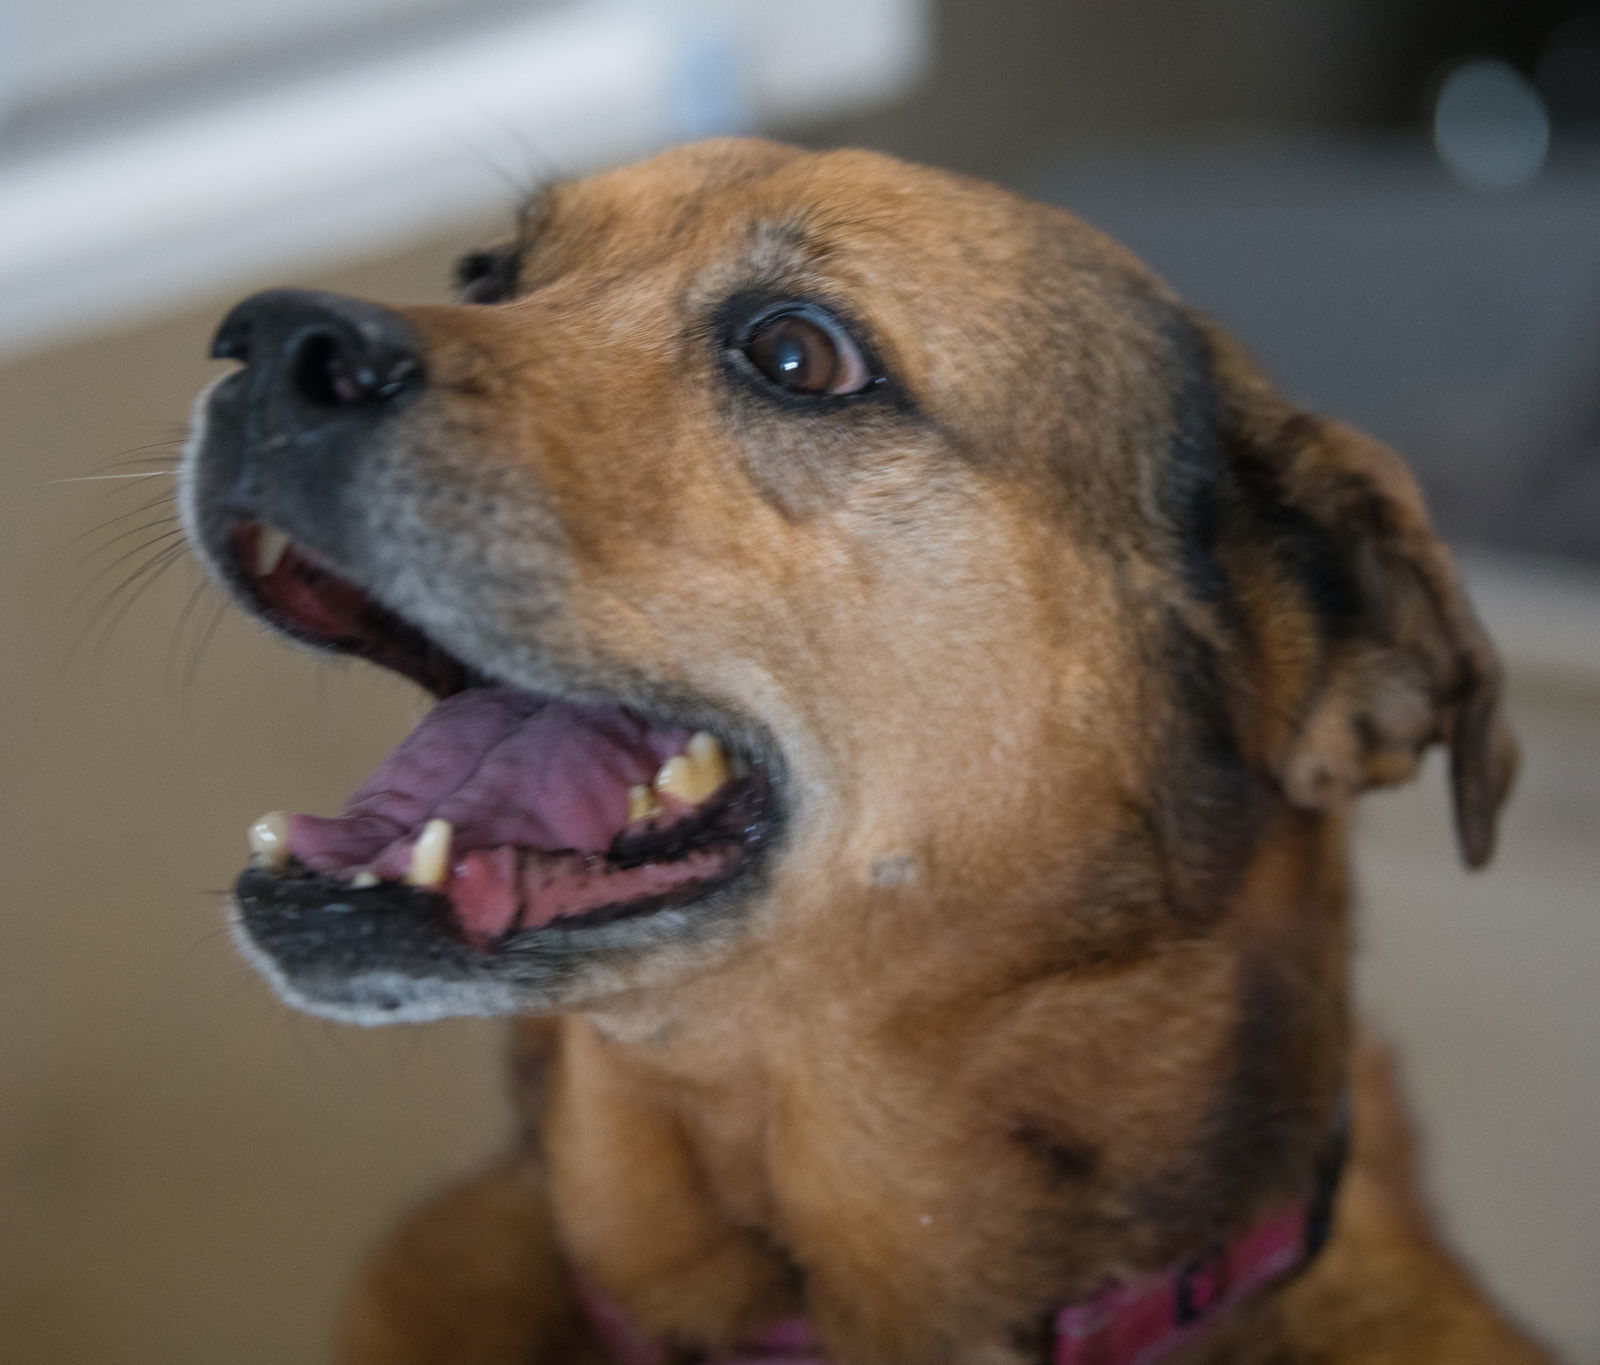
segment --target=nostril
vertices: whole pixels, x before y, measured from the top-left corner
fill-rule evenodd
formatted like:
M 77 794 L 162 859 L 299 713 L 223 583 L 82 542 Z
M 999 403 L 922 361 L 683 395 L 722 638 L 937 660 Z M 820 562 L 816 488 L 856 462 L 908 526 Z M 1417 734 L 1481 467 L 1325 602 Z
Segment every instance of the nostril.
M 316 291 L 272 290 L 250 296 L 234 307 L 221 324 L 211 346 L 213 355 L 244 363 L 252 377 L 238 390 L 252 403 L 284 419 L 308 427 L 356 409 L 364 409 L 363 416 L 376 417 L 379 407 L 397 406 L 427 387 L 423 339 L 405 317 L 380 305 Z
M 250 348 L 247 336 L 243 329 L 234 328 L 221 331 L 214 337 L 210 351 L 211 358 L 215 359 L 234 360 L 248 365 L 250 357 Z
M 407 355 L 389 355 L 379 364 L 358 353 L 349 340 L 335 332 L 318 328 L 303 334 L 293 346 L 288 368 L 292 385 L 308 401 L 319 406 L 348 407 L 375 400 L 384 401 L 397 397 L 421 371 L 416 361 Z
M 327 406 L 351 406 L 373 396 L 378 388 L 377 377 L 369 367 L 354 363 L 336 337 L 320 329 L 304 335 L 295 348 L 291 363 L 291 381 L 298 392 L 312 403 Z

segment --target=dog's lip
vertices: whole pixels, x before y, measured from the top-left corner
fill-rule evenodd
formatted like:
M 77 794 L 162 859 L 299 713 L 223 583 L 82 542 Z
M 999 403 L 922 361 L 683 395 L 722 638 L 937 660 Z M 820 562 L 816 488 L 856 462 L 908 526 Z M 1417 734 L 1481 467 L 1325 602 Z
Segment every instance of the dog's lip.
M 410 679 L 441 700 L 488 677 L 435 644 L 426 634 L 384 603 L 381 591 L 297 535 L 258 517 L 240 513 L 232 519 L 219 557 L 225 576 L 244 608 L 279 631 L 311 647 L 360 656 Z
M 267 624 L 317 648 L 353 654 L 404 674 L 441 699 L 501 681 L 444 651 L 329 558 L 257 517 L 239 516 L 225 535 L 225 573 L 244 605 Z M 520 910 L 513 928 L 490 941 L 471 941 L 474 955 L 489 955 L 556 929 L 565 934 L 670 908 L 688 909 L 707 896 L 754 877 L 764 866 L 782 823 L 779 783 L 783 765 L 777 746 L 763 730 L 694 698 L 653 698 L 641 707 L 636 687 L 620 688 L 608 697 L 591 686 L 554 690 L 543 676 L 535 689 L 509 677 L 504 684 L 550 703 L 611 705 L 633 711 L 652 726 L 712 727 L 746 777 L 735 784 L 734 796 L 754 811 L 737 831 L 721 831 L 724 860 L 700 878 L 690 875 L 661 893 L 597 906 L 541 924 L 523 925 Z M 279 898 L 284 915 L 304 920 L 308 898 L 345 911 L 352 902 L 365 909 L 401 899 L 413 909 L 416 897 L 432 898 L 444 912 L 450 897 L 385 880 L 376 885 L 353 886 L 349 879 L 321 874 L 293 861 L 264 883 L 256 868 L 240 880 L 259 921 Z M 315 575 L 320 596 L 285 597 L 284 575 Z M 337 939 L 361 917 L 328 915 L 325 926 Z M 606 855 L 622 860 L 607 866 L 627 869 L 630 850 L 621 844 Z M 669 866 L 690 854 L 669 854 Z
M 787 792 L 787 759 L 771 730 L 741 710 L 674 685 L 651 681 L 639 671 L 620 669 L 611 683 L 590 673 L 578 678 L 552 660 L 542 660 L 537 677 L 523 676 L 516 670 L 461 657 L 437 644 L 397 608 L 388 604 L 382 589 L 297 533 L 280 528 L 252 511 L 235 512 L 213 560 L 240 606 L 272 629 L 321 651 L 353 654 L 409 678 L 438 699 L 469 687 L 502 684 L 559 702 L 610 704 L 634 710 L 661 724 L 713 732 L 741 762 L 761 768 L 776 791 Z M 262 593 L 253 558 L 258 537 L 265 530 L 288 536 L 285 554 L 300 557 L 326 575 L 343 581 L 370 601 L 383 627 L 409 632 L 452 663 L 462 674 L 443 686 L 418 677 L 384 659 L 373 659 L 348 638 L 315 633 L 275 609 Z
M 413 624 L 362 571 L 353 569 L 294 531 L 284 530 L 253 511 L 235 511 L 211 558 L 240 606 L 275 631 L 322 651 L 353 654 L 408 677 L 436 697 L 444 698 L 467 686 L 502 684 L 558 701 L 611 704 L 635 710 L 663 724 L 710 730 L 742 761 L 761 767 L 774 787 L 787 787 L 785 754 L 769 729 L 741 710 L 672 684 L 652 681 L 639 670 L 619 667 L 612 682 L 590 671 L 580 678 L 553 660 L 542 660 L 537 676 L 522 676 L 517 670 L 462 657 L 433 642 L 422 628 Z M 287 535 L 286 553 L 300 557 L 330 577 L 342 580 L 369 600 L 385 625 L 410 632 L 450 659 L 463 671 L 464 680 L 443 690 L 362 652 L 352 640 L 315 633 L 276 610 L 264 597 L 250 558 L 258 537 L 264 529 Z

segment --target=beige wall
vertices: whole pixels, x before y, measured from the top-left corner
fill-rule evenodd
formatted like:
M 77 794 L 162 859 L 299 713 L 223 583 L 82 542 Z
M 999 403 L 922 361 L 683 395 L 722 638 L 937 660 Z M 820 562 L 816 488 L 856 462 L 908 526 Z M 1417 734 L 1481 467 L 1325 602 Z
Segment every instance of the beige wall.
M 271 998 L 222 933 L 217 892 L 241 867 L 245 824 L 264 808 L 333 808 L 420 711 L 408 690 L 365 671 L 312 663 L 234 617 L 223 621 L 197 662 L 196 646 L 214 611 L 209 593 L 182 634 L 175 628 L 198 574 L 177 564 L 108 632 L 99 623 L 109 591 L 146 557 L 138 554 L 96 583 L 95 572 L 161 529 L 110 541 L 151 518 L 142 513 L 97 530 L 170 486 L 170 479 L 52 483 L 107 471 L 108 456 L 181 433 L 193 394 L 214 370 L 204 353 L 220 304 L 168 322 L 0 368 L 5 444 L 0 473 L 0 625 L 3 629 L 0 829 L 8 865 L 6 911 L 0 928 L 0 1359 L 20 1365 L 174 1365 L 186 1361 L 257 1365 L 316 1360 L 333 1300 L 355 1256 L 400 1203 L 484 1152 L 507 1127 L 499 1096 L 496 1029 L 464 1025 L 366 1034 L 291 1015 Z M 337 275 L 325 282 L 394 298 L 437 293 L 450 259 L 443 247 Z
M 27 1365 L 278 1365 L 316 1360 L 333 1304 L 355 1258 L 403 1203 L 492 1147 L 505 1128 L 493 1025 L 456 1024 L 366 1033 L 296 1017 L 277 1005 L 220 933 L 217 894 L 241 866 L 245 824 L 263 808 L 331 809 L 420 710 L 412 695 L 363 669 L 319 665 L 229 617 L 196 662 L 192 655 L 211 606 L 175 629 L 196 574 L 179 564 L 107 632 L 92 610 L 137 558 L 90 587 L 95 570 L 143 537 L 109 543 L 142 516 L 95 530 L 166 486 L 165 480 L 53 483 L 105 471 L 108 456 L 179 433 L 191 396 L 212 371 L 203 353 L 218 306 L 0 368 L 0 624 L 3 628 L 0 822 L 8 876 L 0 956 L 0 1360 Z M 1597 933 L 1593 815 L 1600 802 L 1600 685 L 1541 674 L 1522 689 L 1531 764 L 1498 871 L 1471 882 L 1453 868 L 1438 785 L 1378 805 L 1371 823 L 1371 998 L 1411 1051 L 1450 1216 L 1496 1284 L 1560 1339 L 1600 1354 L 1600 1195 L 1593 1175 Z M 387 298 L 435 295 L 451 254 L 442 244 L 312 281 Z M 1527 601 L 1496 609 L 1526 625 Z
M 1211 0 L 1201 4 L 1171 4 L 1161 0 L 932 0 L 933 54 L 931 69 L 916 90 L 887 107 L 816 129 L 819 144 L 864 144 L 965 172 L 1022 184 L 1076 146 L 1239 126 L 1286 128 L 1364 119 L 1381 101 L 1389 49 L 1406 12 L 1381 0 Z

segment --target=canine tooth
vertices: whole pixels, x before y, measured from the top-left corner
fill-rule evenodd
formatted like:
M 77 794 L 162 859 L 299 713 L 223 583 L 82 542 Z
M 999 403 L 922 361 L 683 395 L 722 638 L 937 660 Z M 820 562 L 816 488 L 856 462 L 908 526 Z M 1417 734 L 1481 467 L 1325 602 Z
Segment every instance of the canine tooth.
M 697 805 L 721 788 L 729 780 L 730 774 L 727 756 L 720 742 L 708 732 L 699 731 L 690 738 L 684 753 L 670 759 L 660 767 L 652 784 L 657 793 L 672 796 L 690 805 Z
M 453 829 L 449 821 L 437 817 L 426 822 L 413 848 L 410 866 L 405 879 L 409 885 L 426 888 L 437 888 L 445 882 L 448 870 Z
M 635 785 L 628 788 L 629 809 L 628 820 L 629 824 L 651 819 L 661 814 L 662 807 L 655 793 L 647 785 Z
M 272 573 L 281 562 L 291 543 L 290 535 L 277 528 L 262 523 L 258 533 L 255 556 L 255 569 L 258 576 L 264 577 Z
M 379 885 L 380 879 L 376 874 L 369 870 L 361 870 L 354 875 L 350 884 L 353 889 L 368 889 Z
M 725 776 L 727 769 L 727 760 L 721 743 L 711 733 L 704 731 L 699 731 L 692 735 L 686 748 L 686 753 L 698 763 L 707 766 L 716 765 Z
M 281 871 L 286 867 L 289 859 L 289 820 L 286 813 L 280 811 L 264 814 L 249 827 L 247 836 L 253 864 L 262 870 Z

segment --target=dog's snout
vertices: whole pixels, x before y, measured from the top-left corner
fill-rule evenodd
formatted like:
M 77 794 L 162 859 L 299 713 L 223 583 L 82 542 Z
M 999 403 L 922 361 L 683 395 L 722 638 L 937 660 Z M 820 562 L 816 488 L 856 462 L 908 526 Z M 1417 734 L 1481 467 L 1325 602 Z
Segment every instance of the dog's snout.
M 365 408 L 377 414 L 424 385 L 423 343 L 417 332 L 400 314 L 377 304 L 320 291 L 279 289 L 255 294 L 235 306 L 221 324 L 212 344 L 213 356 L 237 360 L 256 373 L 255 400 L 271 409 L 271 415 L 289 427 L 312 428 L 335 415 Z
M 239 519 L 265 521 L 336 558 L 349 551 L 350 519 L 345 495 L 374 457 L 391 448 L 405 425 L 397 421 L 427 390 L 424 337 L 402 313 L 358 299 L 319 291 L 281 289 L 255 294 L 236 305 L 221 323 L 212 343 L 212 355 L 239 361 L 244 369 L 213 388 L 206 410 L 207 438 L 197 463 L 202 475 L 195 486 L 224 537 Z

